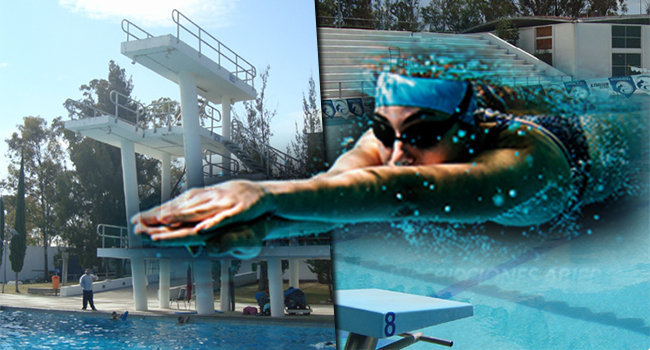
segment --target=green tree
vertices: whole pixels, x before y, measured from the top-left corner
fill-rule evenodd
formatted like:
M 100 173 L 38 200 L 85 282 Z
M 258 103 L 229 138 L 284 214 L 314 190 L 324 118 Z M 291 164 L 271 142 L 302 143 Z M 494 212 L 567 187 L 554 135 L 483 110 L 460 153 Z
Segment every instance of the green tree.
M 627 12 L 627 5 L 625 0 L 587 0 L 588 4 L 588 8 L 587 13 L 590 16 L 611 16 L 616 15 L 620 12 L 625 13 Z
M 554 4 L 555 0 L 519 0 L 519 10 L 522 15 L 527 16 L 548 16 L 553 15 L 554 9 Z
M 311 272 L 316 274 L 318 282 L 322 284 L 326 284 L 328 286 L 329 296 L 329 300 L 333 300 L 333 281 L 332 260 L 307 260 L 306 263 L 308 267 Z
M 236 119 L 241 123 L 243 128 L 232 134 L 233 141 L 242 145 L 243 150 L 253 159 L 266 168 L 270 166 L 269 162 L 273 162 L 273 155 L 269 153 L 270 137 L 273 135 L 270 129 L 271 122 L 276 115 L 277 110 L 271 110 L 267 108 L 266 90 L 268 85 L 270 66 L 267 66 L 260 75 L 261 83 L 260 92 L 254 101 L 244 101 L 245 115 L 241 117 L 234 113 Z
M 478 8 L 481 17 L 484 22 L 488 22 L 496 20 L 501 18 L 508 17 L 512 17 L 518 15 L 519 11 L 518 10 L 517 5 L 514 0 L 481 0 L 478 4 Z
M 12 238 L 10 248 L 10 257 L 12 269 L 15 273 L 15 289 L 16 293 L 19 293 L 18 284 L 18 273 L 22 271 L 26 249 L 26 240 L 27 236 L 25 220 L 25 187 L 24 166 L 24 162 L 22 159 L 19 174 L 19 179 L 16 198 L 16 204 L 15 209 L 16 211 L 14 228 L 17 233 Z
M 519 31 L 512 23 L 509 19 L 504 17 L 498 20 L 495 32 L 497 36 L 515 46 L 519 38 Z
M 316 3 L 316 10 L 318 26 L 327 26 L 351 28 L 373 28 L 375 27 L 371 1 L 365 0 L 318 0 Z
M 63 169 L 63 154 L 61 146 L 60 118 L 56 118 L 50 127 L 42 117 L 24 117 L 23 123 L 7 142 L 9 147 L 9 152 L 16 156 L 22 154 L 24 157 L 25 193 L 35 205 L 35 210 L 30 210 L 31 215 L 27 219 L 39 234 L 44 255 L 43 278 L 48 279 L 48 248 L 57 231 L 56 222 L 55 204 L 58 199 L 56 191 L 56 178 Z M 14 173 L 16 169 L 10 167 L 10 173 Z
M 59 177 L 60 187 L 69 189 L 66 200 L 61 201 L 62 218 L 69 215 L 64 224 L 69 233 L 65 235 L 72 254 L 78 254 L 85 266 L 97 265 L 96 250 L 99 240 L 94 230 L 98 224 L 125 225 L 126 219 L 120 149 L 66 130 L 62 132 L 68 144 L 69 157 L 74 166 L 74 172 L 66 173 Z M 77 100 L 67 99 L 64 104 L 71 119 L 94 117 L 99 110 L 107 114 L 114 114 L 117 109 L 120 119 L 134 123 L 136 116 L 132 111 L 137 109 L 138 103 L 129 98 L 134 87 L 131 78 L 127 78 L 125 70 L 110 60 L 107 79 L 94 79 L 80 87 L 82 98 Z M 159 162 L 141 155 L 136 155 L 136 164 L 141 202 L 149 207 L 159 203 L 160 193 Z M 148 115 L 152 119 L 144 123 L 151 127 L 162 121 L 154 115 Z M 119 92 L 118 107 L 110 98 L 111 91 Z
M 427 26 L 429 31 L 438 32 L 460 32 L 484 22 L 479 9 L 480 5 L 479 0 L 432 0 L 429 4 L 421 9 L 423 25 Z
M 4 262 L 3 261 L 4 247 L 5 241 L 4 243 L 5 235 L 5 216 L 4 199 L 0 194 L 0 263 Z
M 419 20 L 420 12 L 419 0 L 397 0 L 390 4 L 389 11 L 392 17 L 392 23 L 391 30 L 407 31 L 411 31 L 415 32 L 420 30 L 421 25 Z
M 296 129 L 296 135 L 287 148 L 287 153 L 298 160 L 298 164 L 293 164 L 295 173 L 301 174 L 306 177 L 310 176 L 320 171 L 325 170 L 324 161 L 323 148 L 321 111 L 318 105 L 318 99 L 314 78 L 310 77 L 308 83 L 309 86 L 307 96 L 303 92 L 303 98 L 302 105 L 303 113 L 302 128 L 299 129 L 297 121 L 295 125 Z

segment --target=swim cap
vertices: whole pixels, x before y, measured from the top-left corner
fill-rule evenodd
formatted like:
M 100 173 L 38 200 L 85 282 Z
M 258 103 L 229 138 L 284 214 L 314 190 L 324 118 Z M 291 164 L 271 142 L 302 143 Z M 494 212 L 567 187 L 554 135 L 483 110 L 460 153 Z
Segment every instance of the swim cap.
M 375 107 L 386 106 L 402 106 L 415 107 L 443 112 L 452 116 L 457 115 L 460 120 L 469 124 L 475 124 L 473 115 L 476 105 L 473 90 L 469 82 L 429 78 L 410 77 L 391 73 L 381 73 L 377 80 L 375 99 Z

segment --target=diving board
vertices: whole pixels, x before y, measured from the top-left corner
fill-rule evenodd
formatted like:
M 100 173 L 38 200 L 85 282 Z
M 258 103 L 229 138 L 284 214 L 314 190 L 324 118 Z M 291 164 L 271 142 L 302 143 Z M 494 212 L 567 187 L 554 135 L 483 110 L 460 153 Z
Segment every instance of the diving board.
M 467 303 L 378 289 L 352 289 L 350 290 L 337 290 L 335 297 L 335 310 L 337 329 L 351 332 L 348 344 L 353 337 L 358 342 L 359 336 L 367 338 L 364 343 L 377 344 L 377 339 L 394 336 L 439 324 L 473 316 L 473 306 Z

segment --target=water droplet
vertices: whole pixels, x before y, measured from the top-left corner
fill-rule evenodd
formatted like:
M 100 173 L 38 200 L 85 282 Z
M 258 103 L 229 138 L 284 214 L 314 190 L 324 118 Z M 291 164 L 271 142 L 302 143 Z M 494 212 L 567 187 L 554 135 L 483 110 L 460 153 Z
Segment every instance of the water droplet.
M 454 136 L 453 135 L 452 141 L 453 143 L 457 143 L 459 141 L 458 137 Z
M 588 229 L 587 232 L 588 235 L 591 235 L 592 234 L 592 230 L 590 229 Z
M 396 197 L 398 200 L 402 200 L 403 197 L 402 197 L 401 193 L 397 193 L 396 196 Z
M 474 154 L 474 149 L 471 148 L 468 150 L 469 154 Z
M 604 185 L 600 184 L 597 187 L 597 191 L 599 192 L 603 192 L 605 188 Z
M 423 182 L 424 187 L 427 187 L 428 186 L 428 182 L 426 181 Z
M 430 190 L 433 190 L 435 187 L 434 183 L 433 185 L 432 183 L 429 187 Z
M 492 200 L 495 206 L 499 207 L 503 205 L 505 200 L 504 196 L 500 194 L 495 194 L 492 198 Z
M 477 165 L 476 161 L 475 163 L 474 161 L 472 164 L 473 167 L 476 167 Z
M 526 132 L 522 130 L 518 130 L 517 133 L 518 136 L 523 136 L 527 133 Z
M 384 185 L 381 187 L 382 191 L 386 191 L 386 186 Z
M 466 136 L 466 131 L 461 129 L 462 130 L 459 130 L 457 134 L 458 134 L 458 137 L 462 138 Z
M 539 174 L 538 177 L 538 179 L 541 179 L 539 180 L 543 179 L 543 174 Z
M 482 202 L 482 200 L 483 200 L 481 196 L 480 195 L 477 199 L 478 202 Z
M 514 154 L 517 158 L 519 155 L 519 151 L 515 151 Z
M 450 205 L 446 205 L 444 208 L 444 210 L 447 214 L 448 213 L 451 211 L 451 207 Z
M 598 214 L 594 214 L 593 218 L 595 219 L 593 220 L 599 220 L 600 218 Z
M 517 193 L 515 189 L 511 189 L 508 193 L 511 198 L 512 198 L 516 197 Z
M 419 216 L 419 211 L 417 210 L 415 210 L 413 214 L 415 215 L 413 216 Z

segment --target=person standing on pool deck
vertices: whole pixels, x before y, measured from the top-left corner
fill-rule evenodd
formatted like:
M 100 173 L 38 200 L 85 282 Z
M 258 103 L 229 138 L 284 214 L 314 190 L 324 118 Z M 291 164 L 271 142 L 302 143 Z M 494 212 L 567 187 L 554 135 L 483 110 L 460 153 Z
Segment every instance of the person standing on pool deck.
M 164 204 L 134 216 L 135 232 L 148 234 L 154 240 L 184 237 L 234 224 L 248 224 L 270 215 L 285 220 L 343 223 L 413 219 L 457 223 L 478 223 L 490 221 L 509 226 L 526 226 L 547 222 L 576 206 L 601 200 L 616 191 L 611 163 L 603 160 L 607 156 L 604 137 L 614 137 L 633 146 L 632 138 L 642 138 L 648 130 L 642 125 L 630 135 L 603 136 L 593 132 L 582 131 L 579 121 L 567 126 L 563 136 L 554 134 L 536 122 L 513 117 L 503 118 L 477 108 L 476 94 L 470 82 L 406 76 L 390 73 L 381 73 L 377 82 L 375 109 L 372 126 L 358 141 L 353 149 L 341 156 L 327 172 L 305 180 L 252 182 L 248 181 L 230 181 L 209 187 L 192 189 Z
M 93 310 L 97 310 L 94 305 L 93 296 L 92 283 L 98 279 L 95 275 L 92 274 L 90 269 L 86 268 L 84 275 L 81 276 L 79 282 L 83 292 L 83 305 L 82 310 L 86 310 L 88 302 Z

